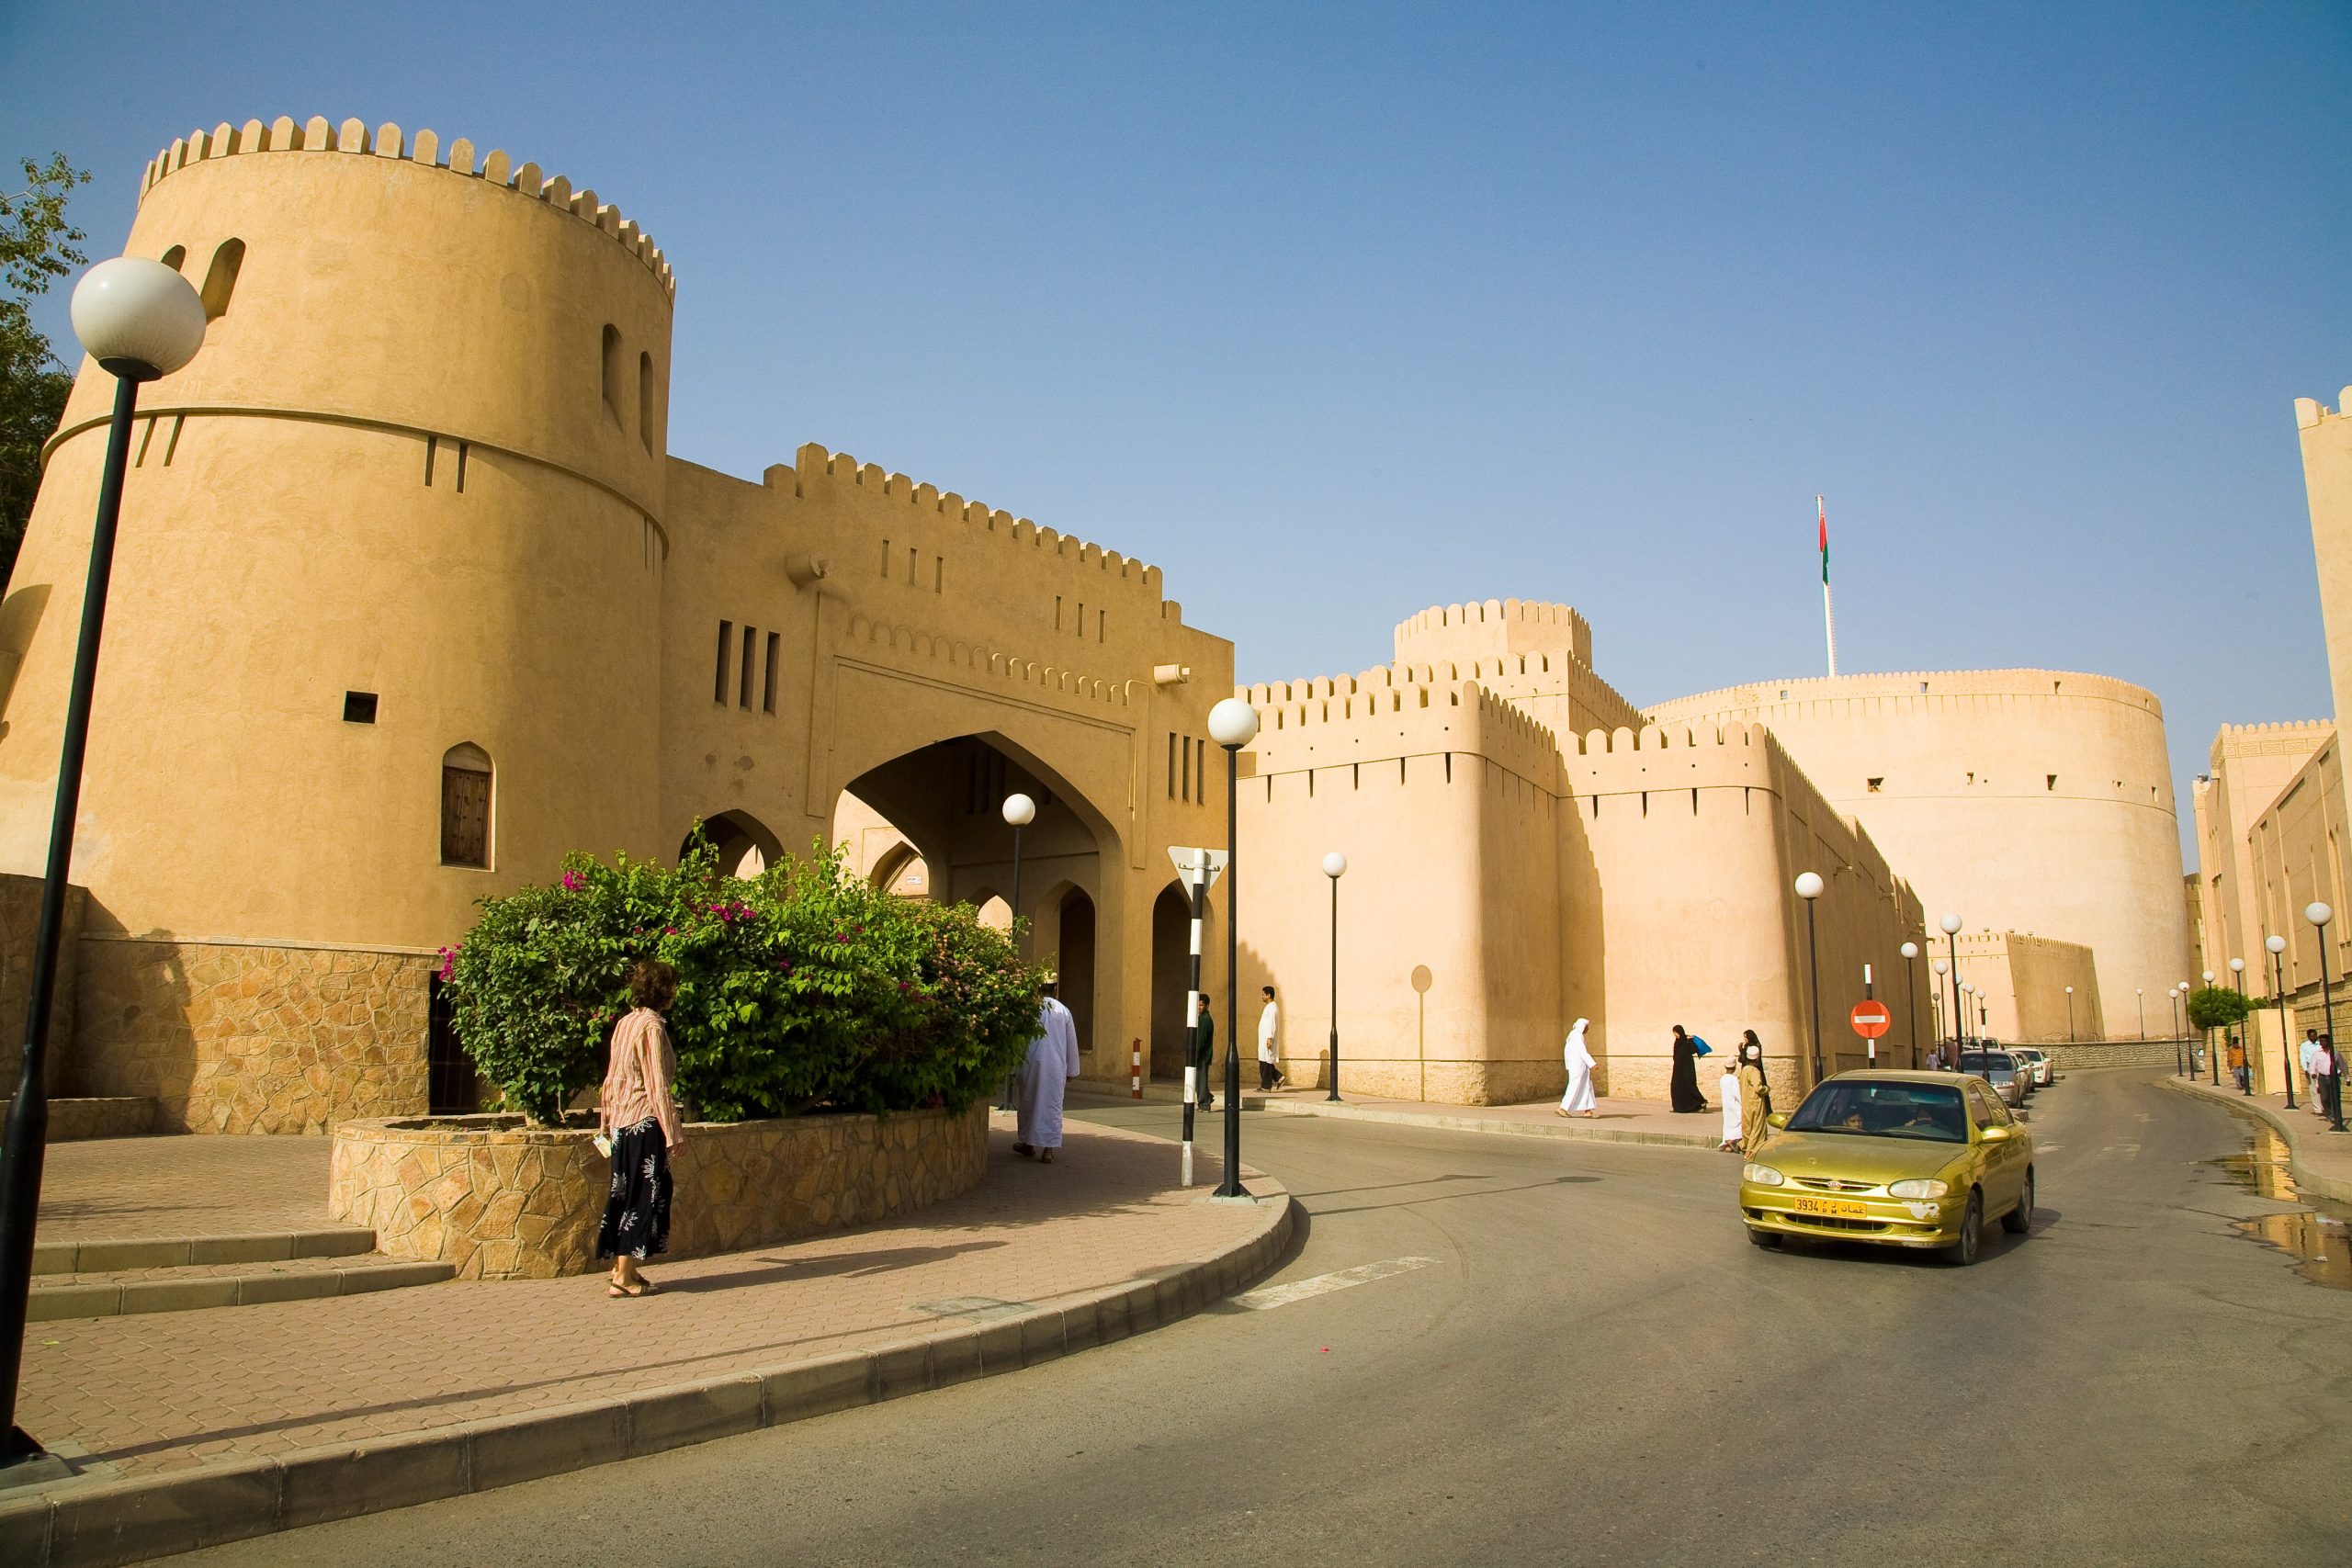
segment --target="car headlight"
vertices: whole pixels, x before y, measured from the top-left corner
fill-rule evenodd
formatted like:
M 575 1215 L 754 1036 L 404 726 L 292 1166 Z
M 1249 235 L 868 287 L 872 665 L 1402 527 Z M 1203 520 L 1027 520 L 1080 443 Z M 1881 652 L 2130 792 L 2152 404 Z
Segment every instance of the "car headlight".
M 1949 1184 L 1937 1179 L 1898 1180 L 1888 1187 L 1888 1193 L 1894 1198 L 1906 1200 L 1937 1199 L 1948 1196 L 1951 1190 Z
M 1743 1179 L 1753 1184 L 1767 1186 L 1779 1186 L 1784 1183 L 1785 1179 L 1781 1173 L 1770 1167 L 1753 1163 L 1749 1163 L 1743 1166 Z

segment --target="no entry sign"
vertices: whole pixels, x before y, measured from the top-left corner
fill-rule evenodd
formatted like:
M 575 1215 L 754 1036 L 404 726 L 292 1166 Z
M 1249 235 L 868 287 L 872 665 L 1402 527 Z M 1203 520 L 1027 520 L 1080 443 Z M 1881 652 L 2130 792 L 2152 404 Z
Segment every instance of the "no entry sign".
M 1884 1035 L 1891 1028 L 1891 1013 L 1883 1003 L 1867 1000 L 1855 1005 L 1850 1013 L 1851 1025 L 1857 1034 L 1866 1039 L 1875 1039 Z

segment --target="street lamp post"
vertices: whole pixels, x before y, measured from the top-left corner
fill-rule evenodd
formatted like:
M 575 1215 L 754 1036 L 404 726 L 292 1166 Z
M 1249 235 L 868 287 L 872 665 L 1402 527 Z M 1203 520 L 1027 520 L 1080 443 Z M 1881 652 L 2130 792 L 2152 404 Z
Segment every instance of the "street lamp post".
M 1023 828 L 1035 819 L 1036 803 L 1023 792 L 1007 795 L 1001 806 L 1002 819 L 1012 828 L 1011 919 L 1007 934 L 1019 950 L 1018 922 L 1021 905 L 1022 837 Z M 1008 1071 L 998 1110 L 1010 1111 L 1014 1109 L 1016 1074 Z
M 1815 873 L 1809 871 L 1798 874 L 1793 884 L 1794 891 L 1804 900 L 1807 917 L 1809 986 L 1811 1000 L 1812 1048 L 1812 1076 L 1814 1083 L 1818 1084 L 1823 1079 L 1823 1066 L 1815 915 L 1815 903 L 1825 887 L 1823 878 Z
M 2305 917 L 2317 930 L 2321 969 L 2324 1034 L 2329 1043 L 2331 1062 L 2335 1070 L 2330 1077 L 2325 1100 L 2331 1132 L 2346 1131 L 2342 1111 L 2343 1059 L 2333 1040 L 2333 1027 L 2330 966 L 2328 963 L 2326 928 L 2333 919 L 2333 910 L 2325 902 L 2314 901 L 2306 907 Z
M 2075 1043 L 2075 1028 L 2073 998 L 2075 988 L 2070 985 L 2064 987 L 2066 999 L 2068 1021 L 2068 1040 L 2070 1044 Z
M 2231 970 L 2234 988 L 2243 1002 L 2244 993 L 2243 978 L 2245 964 L 2242 958 L 2233 957 L 2228 962 L 2227 967 Z M 2245 1077 L 2241 1085 L 2242 1095 L 2251 1098 L 2252 1055 L 2242 1049 L 2241 1053 L 2245 1062 Z M 2240 1020 L 2239 1029 L 2243 1030 L 2243 1019 Z
M 1945 1056 L 1946 1012 L 1944 976 L 1950 972 L 1946 959 L 1937 958 L 1932 961 L 1931 967 L 1937 978 L 1931 989 L 1931 1010 L 1934 1015 L 1932 1021 L 1938 1037 L 1937 1053 Z M 1956 1069 L 1958 1054 L 1955 1046 L 1942 1064 L 1946 1068 Z
M 1321 867 L 1331 886 L 1331 925 L 1329 1077 L 1327 1101 L 1340 1101 L 1340 1044 L 1337 1025 L 1337 931 L 1339 914 L 1339 884 L 1347 868 L 1347 861 L 1342 853 L 1334 851 L 1324 857 Z
M 139 385 L 185 367 L 201 348 L 207 325 L 205 309 L 194 288 L 175 270 L 150 258 L 117 257 L 93 266 L 75 286 L 69 311 L 82 345 L 117 382 L 83 600 L 28 993 L 20 1082 L 6 1122 L 5 1149 L 0 1149 L 0 1471 L 45 1458 L 41 1446 L 15 1423 L 48 1122 L 46 1055 L 92 699 Z
M 2211 1029 L 2200 1029 L 2200 1034 L 2204 1050 L 2210 1063 L 2214 1086 L 2218 1088 L 2220 1084 L 2219 1068 L 2219 1055 L 2214 1050 Z M 2204 987 L 2211 988 L 2217 977 L 2215 971 L 2204 970 L 2200 974 Z
M 1921 951 L 1917 942 L 1905 941 L 1898 951 L 1905 962 L 1906 1033 L 1909 1037 L 1911 1059 L 1915 1068 L 1919 1063 L 1916 1026 L 1916 963 Z
M 2184 1066 L 2183 1046 L 2184 1029 L 2181 1018 L 2181 998 L 2187 985 L 2183 982 L 2169 990 L 2167 996 L 2173 1006 L 2174 1029 L 2176 1052 L 2176 1077 L 2187 1077 L 2187 1070 Z
M 2144 1011 L 2144 991 L 2143 987 L 2135 987 L 2135 1004 L 2138 1014 L 2138 1033 L 2141 1040 L 2145 1041 Z
M 2282 1033 L 2282 1071 L 2286 1087 L 2286 1108 L 2291 1110 L 2297 1108 L 2294 1095 L 2295 1062 L 2292 1051 L 2292 1030 L 2289 1016 L 2283 982 L 2284 961 L 2283 955 L 2288 946 L 2287 939 L 2275 933 L 2265 937 L 2264 946 L 2270 958 L 2274 985 L 2274 996 L 2280 1018 Z
M 1962 919 L 1957 913 L 1947 912 L 1940 917 L 1939 926 L 1948 938 L 1952 991 L 1952 1012 L 1951 1021 L 1954 1048 L 1953 1070 L 1958 1071 L 1962 1032 L 1964 1029 L 1964 1014 L 1960 1006 L 1960 971 L 1957 956 L 1956 935 L 1962 924 Z
M 1240 1077 L 1238 1051 L 1238 751 L 1258 733 L 1258 719 L 1254 708 L 1243 699 L 1228 697 L 1215 705 L 1206 719 L 1210 736 L 1226 752 L 1227 792 L 1227 862 L 1224 878 L 1227 890 L 1227 971 L 1225 984 L 1227 997 L 1227 1059 L 1224 1156 L 1224 1179 L 1215 1196 L 1227 1199 L 1248 1199 L 1240 1179 Z

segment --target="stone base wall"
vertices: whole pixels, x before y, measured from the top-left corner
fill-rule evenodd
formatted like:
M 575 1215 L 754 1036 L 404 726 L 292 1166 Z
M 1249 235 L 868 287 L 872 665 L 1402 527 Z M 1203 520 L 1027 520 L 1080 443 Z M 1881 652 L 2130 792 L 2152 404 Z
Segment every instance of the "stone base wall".
M 41 878 L 16 874 L 0 874 L 0 1105 L 13 1096 L 18 1084 L 43 883 Z M 76 970 L 86 897 L 82 888 L 69 886 L 59 959 L 58 987 L 51 1013 L 47 1077 L 50 1093 L 58 1094 L 74 1037 Z
M 1342 1094 L 1457 1105 L 1509 1104 L 1560 1095 L 1565 1083 L 1565 1064 L 1556 1060 L 1488 1062 L 1351 1057 L 1342 1041 L 1340 1068 Z M 1281 1066 L 1293 1089 L 1323 1089 L 1329 1085 L 1329 1055 L 1327 1050 L 1310 1056 L 1284 1058 Z M 1257 1066 L 1253 1054 L 1242 1062 L 1244 1093 L 1257 1091 Z M 1220 1054 L 1214 1093 L 1224 1093 L 1223 1058 Z
M 376 1230 L 379 1249 L 399 1259 L 452 1262 L 460 1279 L 548 1278 L 584 1273 L 599 1266 L 594 1250 L 612 1178 L 610 1162 L 593 1146 L 594 1126 L 533 1131 L 510 1115 L 437 1119 L 346 1121 L 334 1131 L 329 1207 L 335 1220 Z M 668 1258 L 687 1258 L 735 1251 L 893 1217 L 967 1190 L 983 1177 L 988 1164 L 988 1108 L 978 1103 L 960 1113 L 927 1110 L 888 1116 L 828 1115 L 732 1123 L 691 1123 L 673 1167 L 673 1194 Z
M 430 957 L 399 953 L 91 936 L 79 942 L 78 1017 L 73 1049 L 64 1055 L 63 1091 L 85 1097 L 151 1097 L 157 1104 L 154 1130 L 161 1132 L 320 1134 L 350 1118 L 421 1114 L 427 1109 L 426 1003 Z
M 2050 1054 L 2059 1071 L 2112 1066 L 2175 1065 L 2178 1047 L 2170 1040 L 2118 1041 L 2040 1046 Z

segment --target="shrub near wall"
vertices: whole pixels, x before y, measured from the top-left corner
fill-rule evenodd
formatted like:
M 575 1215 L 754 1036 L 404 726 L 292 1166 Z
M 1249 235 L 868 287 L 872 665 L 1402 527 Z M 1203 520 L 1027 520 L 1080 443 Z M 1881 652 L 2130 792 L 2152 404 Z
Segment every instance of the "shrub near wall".
M 1034 1035 L 1041 1000 L 1041 972 L 1023 963 L 1007 936 L 979 923 L 970 908 L 896 898 L 847 874 L 837 852 L 779 865 L 748 881 L 719 875 L 716 852 L 700 840 L 678 865 L 570 856 L 559 883 L 482 901 L 482 915 L 461 946 L 443 954 L 457 1034 L 470 1057 L 532 1126 L 554 1127 L 566 1102 L 600 1079 L 610 1029 L 629 1009 L 625 976 L 632 963 L 652 957 L 673 964 L 681 983 L 667 1020 L 679 1058 L 679 1093 L 697 1116 L 716 1122 L 797 1114 L 815 1109 L 882 1113 L 937 1105 L 959 1111 L 1001 1081 Z

